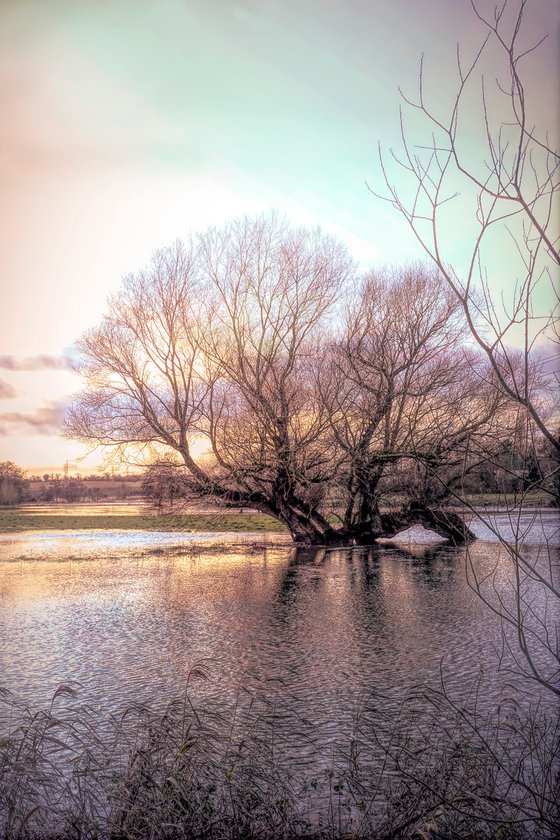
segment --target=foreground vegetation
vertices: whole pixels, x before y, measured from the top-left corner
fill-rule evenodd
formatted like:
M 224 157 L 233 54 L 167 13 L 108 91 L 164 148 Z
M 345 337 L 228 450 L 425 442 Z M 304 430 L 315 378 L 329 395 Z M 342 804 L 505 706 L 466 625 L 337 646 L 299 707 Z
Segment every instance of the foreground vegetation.
M 410 691 L 396 712 L 388 712 L 387 698 L 363 696 L 357 706 L 347 745 L 330 755 L 319 754 L 312 725 L 296 715 L 289 699 L 258 684 L 240 690 L 235 699 L 201 703 L 188 683 L 184 695 L 157 709 L 137 704 L 115 717 L 79 703 L 73 687 L 61 686 L 47 709 L 35 713 L 5 692 L 0 697 L 0 714 L 12 722 L 0 743 L 0 836 L 5 840 L 68 840 L 82 837 L 91 840 L 175 840 L 198 837 L 230 840 L 258 838 L 462 838 L 495 838 L 517 840 L 554 837 L 560 828 L 555 771 L 559 756 L 559 722 L 540 711 L 527 716 L 505 701 L 499 719 L 484 718 L 478 711 L 455 707 L 444 689 Z M 196 667 L 189 679 L 206 678 L 204 671 Z

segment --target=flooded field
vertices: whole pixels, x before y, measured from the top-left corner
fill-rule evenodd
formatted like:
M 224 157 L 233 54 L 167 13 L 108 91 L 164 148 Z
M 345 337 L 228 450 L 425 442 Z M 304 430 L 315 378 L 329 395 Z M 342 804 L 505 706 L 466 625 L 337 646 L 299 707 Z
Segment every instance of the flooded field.
M 362 785 L 382 763 L 379 738 L 388 737 L 399 720 L 399 739 L 425 735 L 419 722 L 424 712 L 431 716 L 437 696 L 437 726 L 445 730 L 462 708 L 476 709 L 477 721 L 504 719 L 503 709 L 529 712 L 537 704 L 554 719 L 559 709 L 553 695 L 520 675 L 516 634 L 492 608 L 515 609 L 514 567 L 503 543 L 514 530 L 523 535 L 523 595 L 534 662 L 553 679 L 557 665 L 536 641 L 557 626 L 558 601 L 537 576 L 558 581 L 558 515 L 553 511 L 530 512 L 515 522 L 499 511 L 486 526 L 472 521 L 481 538 L 469 548 L 452 548 L 419 527 L 371 548 L 321 550 L 295 549 L 284 534 L 187 533 L 104 530 L 0 534 L 0 686 L 33 710 L 52 708 L 59 725 L 76 734 L 82 707 L 112 766 L 124 748 L 139 737 L 113 733 L 124 709 L 150 708 L 152 732 L 166 719 L 175 721 L 168 737 L 184 726 L 185 712 L 164 711 L 172 699 L 187 696 L 197 711 L 192 723 L 209 713 L 214 746 L 219 721 L 222 743 L 229 743 L 228 728 L 243 724 L 251 737 L 264 731 L 273 775 L 281 764 L 298 775 L 297 809 L 305 790 L 308 825 L 320 825 L 332 811 L 332 778 L 355 778 Z M 19 722 L 12 703 L 0 704 L 0 729 L 17 734 Z M 340 802 L 349 826 L 355 826 L 359 805 Z M 441 740 L 426 751 L 439 761 L 449 747 Z M 260 734 L 249 760 L 262 770 Z M 416 710 L 406 718 L 402 699 L 413 693 Z M 59 685 L 70 685 L 76 696 L 63 694 L 50 706 Z M 361 737 L 360 757 L 367 776 L 359 777 L 355 746 Z M 376 788 L 366 809 L 368 820 L 381 792 Z M 472 589 L 477 580 L 490 606 Z M 166 746 L 174 755 L 181 746 Z M 118 746 L 105 746 L 114 737 Z
M 206 659 L 213 678 L 206 691 L 232 690 L 252 672 L 277 681 L 299 697 L 305 715 L 334 728 L 351 716 L 356 697 L 367 686 L 398 695 L 406 685 L 437 679 L 441 665 L 451 687 L 467 692 L 481 669 L 489 702 L 501 692 L 504 681 L 498 673 L 494 649 L 501 637 L 501 624 L 473 592 L 466 578 L 466 550 L 430 542 L 432 536 L 420 528 L 404 533 L 399 543 L 385 543 L 370 549 L 314 551 L 294 549 L 282 534 L 190 534 L 132 531 L 35 532 L 0 536 L 0 683 L 32 704 L 44 705 L 61 682 L 78 681 L 82 697 L 114 709 L 136 699 L 164 699 L 181 689 L 193 664 Z M 475 524 L 482 538 L 468 550 L 469 563 L 509 598 L 512 572 L 507 553 L 489 528 Z M 543 555 L 545 543 L 558 543 L 557 513 L 527 514 L 521 524 L 526 553 L 537 562 L 557 561 L 557 547 Z M 493 523 L 498 534 L 509 536 L 510 523 L 505 514 L 496 514 Z M 546 597 L 538 587 L 534 597 Z
M 90 503 L 89 502 L 72 504 L 73 503 L 50 503 L 46 504 L 34 503 L 25 504 L 18 507 L 18 511 L 25 515 L 58 515 L 77 516 L 81 515 L 96 516 L 107 516 L 140 515 L 143 507 L 140 503 L 114 503 L 108 502 Z

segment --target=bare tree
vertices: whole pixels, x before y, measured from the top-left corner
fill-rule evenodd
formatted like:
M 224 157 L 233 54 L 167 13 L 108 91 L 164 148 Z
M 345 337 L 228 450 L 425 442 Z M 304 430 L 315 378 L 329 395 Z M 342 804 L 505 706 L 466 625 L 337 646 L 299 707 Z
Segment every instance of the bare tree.
M 179 454 L 192 492 L 233 505 L 253 507 L 281 519 L 298 542 L 321 543 L 332 530 L 317 508 L 322 485 L 333 475 L 332 459 L 322 442 L 328 424 L 308 374 L 320 352 L 321 334 L 344 284 L 353 277 L 354 265 L 343 245 L 317 231 L 292 230 L 285 222 L 273 217 L 237 221 L 220 230 L 212 229 L 187 247 L 180 244 L 156 255 L 150 269 L 126 280 L 121 294 L 110 303 L 110 312 L 99 327 L 89 332 L 80 343 L 88 386 L 68 415 L 68 433 L 87 441 L 125 448 L 163 447 Z M 202 458 L 193 457 L 192 443 L 198 436 L 208 442 L 211 451 Z
M 457 542 L 472 540 L 474 536 L 461 517 L 446 507 L 452 485 L 469 469 L 503 448 L 508 421 L 503 400 L 491 383 L 491 371 L 476 352 L 463 346 L 464 326 L 461 309 L 440 273 L 418 265 L 372 273 L 364 279 L 360 292 L 347 308 L 345 329 L 332 360 L 332 371 L 324 386 L 335 439 L 346 456 L 344 530 L 371 541 L 371 537 L 400 531 L 404 521 L 415 521 Z M 381 506 L 396 495 L 405 498 L 398 511 L 381 512 Z M 502 425 L 497 435 L 497 421 Z
M 405 114 L 401 114 L 402 151 L 380 152 L 381 168 L 387 191 L 381 196 L 400 212 L 428 256 L 432 259 L 462 309 L 471 336 L 492 367 L 494 385 L 516 412 L 516 440 L 523 439 L 524 461 L 546 448 L 558 453 L 558 331 L 559 274 L 558 199 L 560 183 L 560 155 L 553 142 L 555 125 L 541 126 L 524 77 L 546 37 L 530 41 L 526 38 L 528 0 L 502 0 L 491 15 L 484 15 L 475 1 L 470 4 L 483 32 L 480 47 L 468 61 L 457 47 L 457 91 L 446 114 L 432 107 L 422 61 L 418 94 L 414 99 L 403 95 L 405 106 L 424 119 L 428 138 L 409 139 Z M 557 610 L 559 592 L 554 575 L 554 548 L 548 540 L 548 550 L 538 559 L 522 545 L 525 533 L 520 512 L 526 492 L 537 489 L 554 495 L 557 487 L 557 462 L 543 458 L 512 507 L 507 508 L 511 534 L 505 536 L 488 514 L 471 506 L 471 512 L 489 526 L 512 560 L 513 603 L 496 598 L 490 574 L 481 575 L 474 562 L 468 564 L 472 585 L 491 608 L 515 631 L 521 669 L 558 694 L 559 647 L 548 617 L 533 614 L 533 585 L 541 586 Z M 454 203 L 460 202 L 465 260 L 453 260 L 451 227 L 454 220 Z M 509 259 L 509 293 L 501 298 L 492 290 L 496 275 L 504 270 L 499 260 L 506 246 Z M 478 99 L 478 122 L 473 117 L 473 96 Z M 512 269 L 512 255 L 518 257 Z M 456 496 L 468 505 L 461 493 Z
M 23 470 L 11 461 L 5 461 L 0 463 L 0 505 L 12 505 L 19 504 L 24 498 L 26 488 L 27 484 Z
M 157 254 L 149 269 L 127 279 L 100 326 L 88 333 L 80 344 L 87 384 L 68 415 L 68 434 L 119 450 L 142 450 L 156 460 L 171 452 L 180 459 L 180 482 L 186 496 L 257 509 L 281 520 L 297 542 L 309 544 L 369 542 L 422 522 L 458 543 L 473 538 L 460 516 L 443 509 L 443 496 L 422 501 L 418 490 L 413 497 L 404 484 L 395 509 L 381 512 L 381 483 L 400 463 L 439 459 L 441 469 L 457 459 L 459 442 L 474 441 L 493 417 L 500 401 L 482 399 L 481 375 L 471 356 L 469 377 L 464 374 L 467 357 L 461 347 L 461 313 L 437 275 L 427 276 L 421 266 L 382 278 L 368 277 L 361 286 L 345 246 L 320 232 L 294 229 L 275 216 L 251 220 L 243 219 Z M 465 413 L 459 424 L 450 421 L 460 399 Z
M 150 508 L 154 508 L 160 512 L 172 512 L 177 502 L 183 500 L 188 493 L 184 478 L 179 470 L 177 461 L 169 461 L 159 460 L 148 467 L 143 476 L 141 484 L 142 495 Z
M 318 543 L 327 539 L 332 529 L 319 510 L 319 503 L 334 473 L 335 455 L 324 445 L 328 419 L 314 384 L 313 372 L 326 346 L 325 332 L 347 282 L 354 278 L 354 265 L 343 245 L 317 231 L 290 230 L 284 223 L 262 219 L 255 222 L 239 221 L 221 231 L 212 230 L 201 239 L 201 259 L 213 290 L 204 347 L 205 356 L 216 376 L 210 399 L 207 429 L 220 480 L 249 494 L 254 506 L 282 519 L 297 539 Z

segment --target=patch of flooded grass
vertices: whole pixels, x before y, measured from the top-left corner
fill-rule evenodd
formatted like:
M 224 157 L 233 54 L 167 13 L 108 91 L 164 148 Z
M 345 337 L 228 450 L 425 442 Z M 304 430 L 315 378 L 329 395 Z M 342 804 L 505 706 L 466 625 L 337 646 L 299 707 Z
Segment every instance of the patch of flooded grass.
M 136 530 L 159 531 L 208 532 L 242 531 L 273 532 L 284 532 L 284 528 L 277 520 L 263 514 L 247 513 L 242 514 L 223 512 L 208 514 L 159 515 L 89 515 L 34 513 L 29 513 L 24 510 L 0 509 L 0 532 L 12 532 L 46 530 Z
M 237 540 L 213 540 L 207 543 L 202 542 L 180 543 L 158 547 L 138 548 L 134 550 L 134 561 L 150 560 L 154 558 L 171 560 L 176 558 L 191 559 L 207 556 L 218 556 L 238 555 L 241 547 L 245 556 L 261 555 L 269 549 L 277 549 L 283 545 L 277 541 L 268 541 L 264 538 L 254 541 L 241 537 Z M 123 562 L 123 552 L 102 551 L 94 555 L 65 553 L 62 561 L 72 563 L 98 561 L 114 561 Z M 35 562 L 39 559 L 52 560 L 51 555 L 23 554 L 19 554 L 3 559 L 3 563 Z

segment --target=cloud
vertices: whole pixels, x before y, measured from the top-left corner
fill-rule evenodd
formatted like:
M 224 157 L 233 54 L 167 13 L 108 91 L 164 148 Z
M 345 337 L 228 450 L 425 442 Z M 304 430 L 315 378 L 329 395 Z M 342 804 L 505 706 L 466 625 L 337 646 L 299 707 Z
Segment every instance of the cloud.
M 62 402 L 50 402 L 30 413 L 16 412 L 0 412 L 0 436 L 4 436 L 34 434 L 55 436 L 60 434 L 62 426 L 66 404 Z
M 59 356 L 55 356 L 44 354 L 23 358 L 17 358 L 11 355 L 0 355 L 0 369 L 15 371 L 63 370 L 76 370 L 77 366 L 77 359 L 68 354 L 63 354 Z
M 7 382 L 1 379 L 0 380 L 0 399 L 12 399 L 16 397 L 17 393 L 15 389 Z

